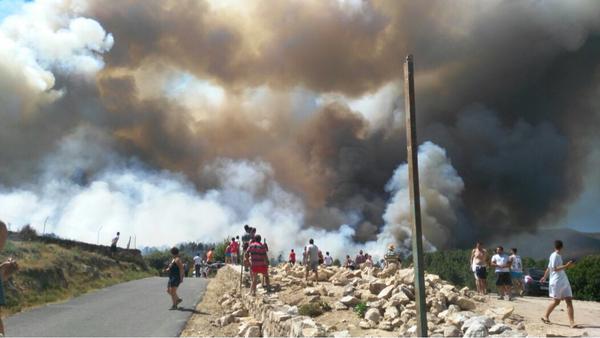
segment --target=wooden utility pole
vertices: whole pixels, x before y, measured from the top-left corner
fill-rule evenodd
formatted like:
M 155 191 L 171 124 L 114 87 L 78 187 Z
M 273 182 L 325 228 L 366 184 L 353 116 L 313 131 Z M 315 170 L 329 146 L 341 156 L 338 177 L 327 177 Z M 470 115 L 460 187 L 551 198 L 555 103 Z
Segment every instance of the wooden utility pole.
M 424 270 L 422 236 L 420 198 L 417 147 L 415 107 L 414 84 L 414 77 L 413 60 L 412 55 L 408 55 L 404 64 L 404 86 L 405 106 L 407 145 L 407 151 L 409 175 L 409 184 L 412 226 L 412 241 L 413 261 L 415 277 L 415 296 L 417 315 L 417 336 L 425 338 L 428 334 L 426 301 L 425 296 Z

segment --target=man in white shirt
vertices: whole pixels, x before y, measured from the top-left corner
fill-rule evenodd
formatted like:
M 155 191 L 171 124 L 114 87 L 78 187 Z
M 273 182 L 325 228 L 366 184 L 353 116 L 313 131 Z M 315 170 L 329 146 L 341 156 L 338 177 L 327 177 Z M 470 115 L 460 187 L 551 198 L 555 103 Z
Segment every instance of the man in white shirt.
M 330 256 L 329 252 L 326 252 L 326 256 L 324 258 L 324 263 L 326 267 L 332 266 L 333 262 L 333 258 Z
M 200 277 L 200 270 L 202 263 L 202 259 L 199 252 L 197 255 L 193 257 L 195 271 L 195 275 L 197 278 Z
M 555 251 L 550 256 L 548 266 L 543 277 L 540 281 L 543 283 L 550 274 L 549 287 L 549 296 L 553 299 L 546 311 L 545 316 L 541 318 L 544 323 L 549 324 L 549 317 L 552 311 L 560 304 L 561 300 L 565 300 L 567 307 L 567 313 L 571 328 L 576 328 L 577 326 L 574 320 L 574 310 L 572 302 L 572 290 L 565 270 L 573 266 L 574 262 L 570 261 L 565 264 L 564 265 L 560 253 L 563 247 L 562 241 L 557 240 L 554 245 Z
M 517 248 L 511 248 L 511 254 L 510 258 L 511 262 L 511 276 L 513 283 L 515 287 L 516 294 L 522 296 L 524 292 L 523 281 L 522 282 L 523 276 L 523 265 L 521 257 L 517 253 Z
M 305 279 L 308 280 L 308 276 L 310 271 L 314 271 L 315 275 L 315 282 L 318 283 L 318 275 L 319 255 L 319 251 L 318 247 L 314 244 L 314 240 L 310 238 L 309 243 L 305 250 L 306 258 L 307 261 Z
M 502 246 L 498 246 L 496 250 L 496 254 L 492 257 L 491 262 L 491 266 L 495 267 L 495 271 L 497 276 L 496 286 L 497 286 L 499 298 L 498 299 L 502 300 L 504 293 L 510 302 L 512 299 L 511 290 L 512 284 L 510 272 L 511 261 L 509 256 L 504 252 Z

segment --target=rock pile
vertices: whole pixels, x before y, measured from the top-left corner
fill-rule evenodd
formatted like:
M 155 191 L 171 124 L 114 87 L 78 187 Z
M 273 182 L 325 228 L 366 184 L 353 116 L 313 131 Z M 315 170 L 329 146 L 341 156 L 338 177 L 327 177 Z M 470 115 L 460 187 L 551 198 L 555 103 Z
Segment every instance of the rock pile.
M 262 289 L 257 298 L 232 294 L 224 295 L 221 302 L 227 314 L 218 320 L 214 325 L 228 325 L 234 322 L 241 322 L 239 336 L 251 337 L 256 335 L 275 336 L 309 337 L 324 336 L 346 336 L 352 329 L 361 330 L 362 336 L 384 331 L 403 336 L 416 336 L 417 315 L 414 290 L 414 273 L 412 269 L 400 269 L 392 263 L 387 269 L 367 268 L 353 271 L 337 267 L 319 268 L 319 279 L 323 284 L 304 281 L 304 267 L 285 264 L 271 269 L 271 281 L 283 291 L 267 294 Z M 476 295 L 467 288 L 459 289 L 436 275 L 427 274 L 425 278 L 426 288 L 426 300 L 429 335 L 443 337 L 525 336 L 522 319 L 512 314 L 512 308 L 496 308 L 477 312 L 478 304 L 485 302 L 485 298 Z M 328 325 L 320 322 L 319 312 L 312 318 L 308 317 L 306 309 L 312 309 L 311 304 L 319 304 L 319 308 L 336 312 L 338 318 L 349 318 L 334 325 Z

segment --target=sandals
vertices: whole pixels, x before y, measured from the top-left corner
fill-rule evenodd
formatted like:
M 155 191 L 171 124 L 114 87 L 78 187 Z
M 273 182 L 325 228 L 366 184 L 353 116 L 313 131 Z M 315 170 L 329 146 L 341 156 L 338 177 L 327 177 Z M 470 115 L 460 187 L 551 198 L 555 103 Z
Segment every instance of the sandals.
M 184 299 L 179 298 L 176 303 L 177 305 L 181 303 L 183 300 Z
M 541 319 L 543 323 L 548 324 L 552 323 L 548 320 L 550 319 L 547 319 L 543 317 Z

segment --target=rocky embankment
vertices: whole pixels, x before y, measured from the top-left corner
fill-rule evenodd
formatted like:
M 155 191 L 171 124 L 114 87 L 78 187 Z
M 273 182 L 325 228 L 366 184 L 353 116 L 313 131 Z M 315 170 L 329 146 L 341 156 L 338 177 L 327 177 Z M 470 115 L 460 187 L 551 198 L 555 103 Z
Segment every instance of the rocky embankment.
M 237 326 L 237 335 L 246 337 L 263 336 L 313 336 L 416 336 L 416 308 L 414 298 L 414 274 L 412 269 L 399 269 L 393 265 L 386 269 L 368 268 L 353 271 L 336 267 L 319 269 L 319 283 L 305 282 L 303 267 L 284 264 L 270 269 L 273 292 L 269 293 L 259 287 L 256 298 L 247 294 L 247 287 L 241 295 L 238 289 L 231 289 L 218 298 L 220 316 L 210 322 L 215 327 L 228 328 L 231 333 L 231 326 Z M 522 316 L 513 313 L 514 307 L 489 307 L 486 298 L 478 295 L 467 288 L 460 289 L 432 274 L 426 274 L 426 298 L 429 335 L 443 337 L 527 336 Z

